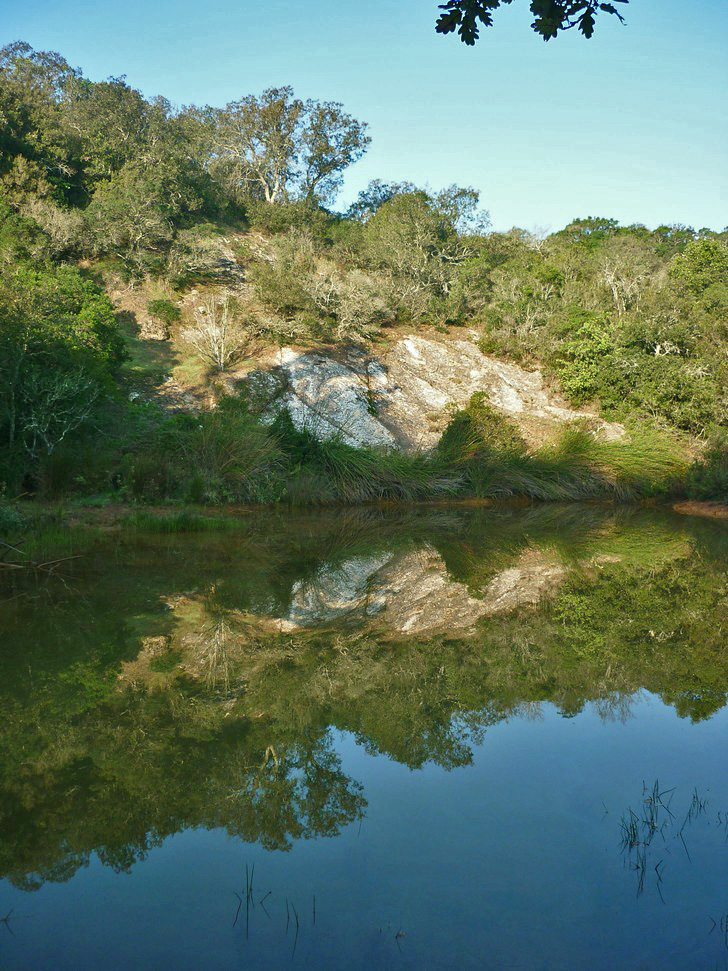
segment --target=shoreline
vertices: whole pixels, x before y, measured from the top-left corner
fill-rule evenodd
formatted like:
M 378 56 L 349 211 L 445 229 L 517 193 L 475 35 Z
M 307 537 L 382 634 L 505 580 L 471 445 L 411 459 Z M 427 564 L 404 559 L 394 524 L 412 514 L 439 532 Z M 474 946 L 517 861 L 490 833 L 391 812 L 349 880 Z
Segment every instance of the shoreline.
M 684 500 L 671 504 L 672 511 L 682 515 L 693 516 L 714 519 L 723 519 L 728 520 L 728 503 L 724 503 L 716 501 L 698 500 Z

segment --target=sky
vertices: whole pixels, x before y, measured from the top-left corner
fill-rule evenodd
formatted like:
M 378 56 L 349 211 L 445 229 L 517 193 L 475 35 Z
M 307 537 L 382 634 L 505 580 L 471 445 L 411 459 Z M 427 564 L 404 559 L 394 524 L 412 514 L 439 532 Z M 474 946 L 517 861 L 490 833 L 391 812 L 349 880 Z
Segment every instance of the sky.
M 673 222 L 722 230 L 728 223 L 728 0 L 633 0 L 622 6 L 628 26 L 603 13 L 589 42 L 573 31 L 547 43 L 530 30 L 529 0 L 518 0 L 496 12 L 495 27 L 484 31 L 475 49 L 434 31 L 438 0 L 220 0 L 207 5 L 195 0 L 1 0 L 0 45 L 21 38 L 37 49 L 58 51 L 93 80 L 122 75 L 147 96 L 162 94 L 176 104 L 223 104 L 271 86 L 291 84 L 299 97 L 341 101 L 348 112 L 369 123 L 372 142 L 366 157 L 350 169 L 336 207 L 344 208 L 371 179 L 406 180 L 435 189 L 454 183 L 476 187 L 497 231 L 516 226 L 541 232 L 558 230 L 576 216 L 598 215 L 650 226 Z

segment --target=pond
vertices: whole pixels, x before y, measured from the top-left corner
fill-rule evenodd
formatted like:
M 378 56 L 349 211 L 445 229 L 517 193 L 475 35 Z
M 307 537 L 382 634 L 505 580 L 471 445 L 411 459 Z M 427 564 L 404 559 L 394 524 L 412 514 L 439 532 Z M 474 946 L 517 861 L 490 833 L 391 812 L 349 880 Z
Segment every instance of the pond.
M 0 592 L 0 967 L 13 969 L 370 968 L 728 968 L 728 524 L 648 509 L 586 505 L 472 509 L 446 505 L 307 513 L 279 511 L 244 515 L 234 530 L 172 535 L 126 531 L 100 542 L 53 580 L 4 588 Z

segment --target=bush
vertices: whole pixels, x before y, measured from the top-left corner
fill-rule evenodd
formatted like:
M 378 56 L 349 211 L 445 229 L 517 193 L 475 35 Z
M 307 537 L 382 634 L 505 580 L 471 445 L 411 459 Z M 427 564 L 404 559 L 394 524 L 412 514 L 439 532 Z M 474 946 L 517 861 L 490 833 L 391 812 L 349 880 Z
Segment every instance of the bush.
M 11 458 L 6 465 L 35 476 L 39 464 L 60 446 L 66 447 L 94 424 L 107 401 L 114 395 L 114 381 L 125 355 L 124 344 L 109 297 L 75 268 L 19 264 L 0 273 L 0 445 Z
M 248 221 L 253 228 L 263 230 L 271 234 L 283 234 L 293 230 L 302 230 L 310 233 L 320 244 L 327 242 L 337 224 L 337 218 L 326 211 L 303 200 L 284 203 L 271 204 L 258 200 L 250 200 L 245 205 Z
M 126 455 L 122 461 L 120 477 L 123 494 L 135 500 L 149 501 L 166 499 L 174 496 L 178 488 L 178 482 L 174 465 L 170 456 L 159 450 L 159 446 L 157 442 L 154 448 L 150 442 L 150 451 L 144 450 Z
M 316 274 L 316 248 L 311 234 L 306 231 L 292 229 L 272 242 L 271 261 L 263 260 L 250 267 L 249 276 L 256 288 L 260 300 L 280 313 L 287 315 L 318 310 L 316 303 L 309 293 L 309 287 Z
M 603 442 L 598 440 L 581 424 L 566 425 L 558 442 L 529 453 L 517 429 L 506 419 L 492 412 L 477 395 L 467 409 L 453 417 L 438 446 L 438 453 L 447 467 L 460 472 L 463 494 L 489 497 L 523 495 L 542 500 L 574 500 L 602 496 L 623 500 L 667 491 L 672 482 L 685 473 L 685 461 L 678 443 L 671 436 L 644 429 L 634 431 L 629 442 Z
M 0 536 L 11 536 L 20 532 L 24 527 L 26 523 L 25 519 L 17 508 L 7 501 L 0 498 Z
M 161 298 L 159 299 L 150 300 L 147 305 L 148 314 L 160 320 L 168 326 L 170 326 L 180 320 L 181 316 L 181 310 L 169 300 Z
M 526 444 L 516 424 L 488 405 L 486 393 L 480 392 L 473 395 L 467 408 L 456 413 L 448 425 L 438 445 L 439 453 L 450 462 L 465 462 L 470 456 L 488 451 L 498 451 L 521 455 L 526 452 Z
M 273 430 L 289 463 L 289 481 L 286 497 L 291 501 L 300 501 L 313 483 L 322 489 L 322 494 L 332 496 L 337 501 L 348 503 L 366 502 L 381 499 L 392 499 L 410 501 L 434 496 L 455 494 L 459 485 L 458 475 L 447 470 L 441 462 L 430 456 L 422 454 L 411 455 L 395 450 L 370 447 L 356 448 L 337 439 L 319 440 L 309 432 L 295 429 L 289 415 L 284 412 L 278 416 L 273 426 Z
M 691 468 L 686 478 L 685 487 L 688 496 L 692 498 L 728 502 L 728 433 L 723 432 L 715 436 L 709 446 L 701 460 L 695 463 Z

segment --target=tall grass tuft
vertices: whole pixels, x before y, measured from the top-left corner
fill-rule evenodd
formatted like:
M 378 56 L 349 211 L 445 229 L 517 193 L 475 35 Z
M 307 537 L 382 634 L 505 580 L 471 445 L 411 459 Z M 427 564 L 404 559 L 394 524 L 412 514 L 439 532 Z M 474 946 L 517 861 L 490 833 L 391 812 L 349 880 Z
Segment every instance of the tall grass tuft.
M 626 500 L 665 491 L 674 480 L 685 474 L 687 466 L 679 445 L 672 436 L 649 429 L 635 429 L 627 441 L 600 442 L 584 425 L 574 424 L 566 426 L 557 442 L 529 454 L 524 444 L 508 430 L 494 436 L 492 415 L 486 425 L 476 409 L 469 409 L 456 415 L 445 433 L 438 449 L 438 454 L 447 467 L 461 470 L 464 493 L 487 497 L 525 496 L 541 500 L 575 500 L 602 497 Z
M 288 462 L 287 489 L 285 498 L 295 503 L 316 496 L 315 500 L 354 503 L 385 499 L 410 501 L 428 497 L 457 494 L 461 478 L 456 470 L 449 470 L 438 457 L 421 454 L 408 454 L 392 449 L 372 447 L 354 447 L 337 438 L 322 440 L 309 431 L 295 429 L 288 413 L 281 413 L 272 427 Z
M 276 498 L 275 487 L 280 465 L 280 450 L 271 432 L 250 414 L 242 401 L 227 399 L 214 410 L 195 417 L 174 439 L 174 459 L 186 488 L 186 499 L 199 502 L 242 501 L 266 501 Z
M 409 455 L 389 449 L 369 448 L 355 448 L 335 439 L 320 443 L 319 460 L 322 470 L 335 487 L 337 498 L 345 503 L 362 502 L 380 499 L 389 499 L 411 501 L 427 497 L 454 495 L 459 489 L 460 479 L 456 471 L 448 470 L 443 464 L 424 454 Z

